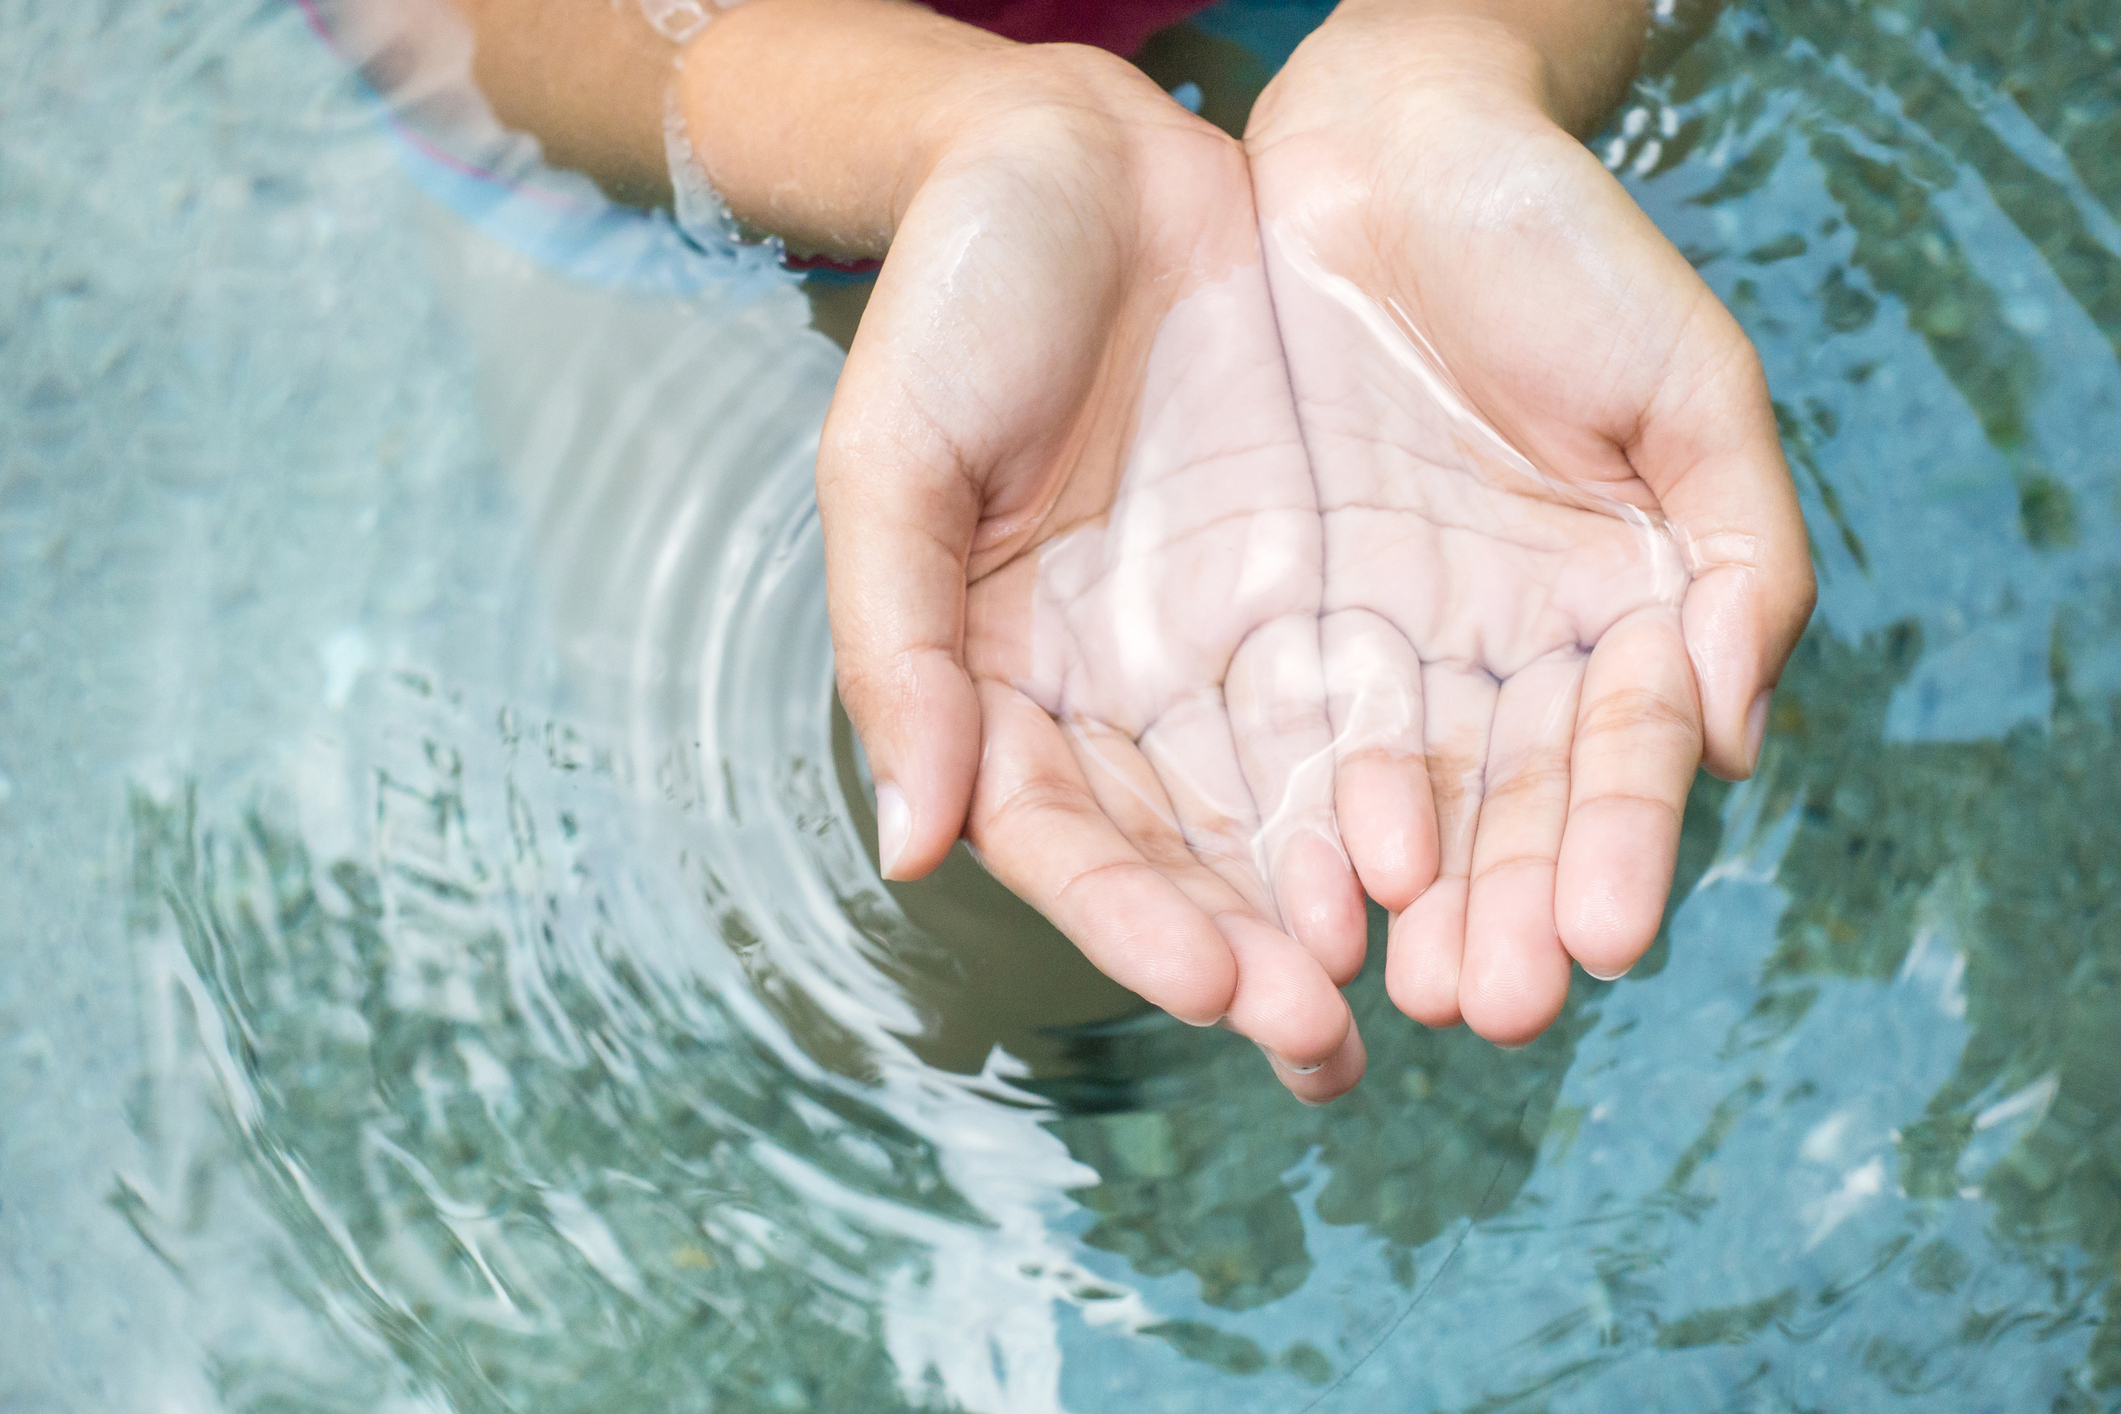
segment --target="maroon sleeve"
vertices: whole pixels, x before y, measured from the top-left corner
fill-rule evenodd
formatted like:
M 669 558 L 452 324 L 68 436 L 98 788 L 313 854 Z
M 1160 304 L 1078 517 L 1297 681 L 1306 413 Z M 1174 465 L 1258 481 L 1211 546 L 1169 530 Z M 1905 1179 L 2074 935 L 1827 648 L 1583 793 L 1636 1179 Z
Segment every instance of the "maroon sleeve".
M 1132 56 L 1152 33 L 1204 9 L 1210 0 L 927 0 L 934 10 L 1010 39 L 1028 43 L 1069 42 L 1098 46 L 1123 57 Z

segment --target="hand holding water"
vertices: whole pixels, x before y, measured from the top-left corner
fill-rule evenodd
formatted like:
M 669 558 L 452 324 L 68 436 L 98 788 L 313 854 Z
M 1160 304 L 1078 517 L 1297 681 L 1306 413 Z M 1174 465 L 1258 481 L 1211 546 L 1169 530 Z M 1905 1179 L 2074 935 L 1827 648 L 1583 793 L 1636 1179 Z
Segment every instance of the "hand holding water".
M 711 182 L 744 222 L 822 252 L 888 256 L 820 445 L 819 486 L 843 696 L 876 770 L 884 872 L 905 879 L 931 870 L 960 835 L 1116 979 L 1188 1021 L 1222 1020 L 1274 1052 L 1283 1083 L 1315 1100 L 1353 1085 L 1363 1057 L 1337 989 L 1362 959 L 1360 888 L 1396 912 L 1386 983 L 1410 1015 L 1517 1043 L 1553 1019 L 1574 959 L 1603 976 L 1626 969 L 1654 935 L 1695 763 L 1735 776 L 1751 770 L 1770 688 L 1810 606 L 1811 570 L 1755 356 L 1727 312 L 1569 132 L 1595 120 L 1631 74 L 1643 16 L 1633 0 L 1344 0 L 1261 100 L 1243 153 L 1111 56 L 1064 46 L 1019 46 L 889 0 L 777 0 L 725 10 L 684 46 L 676 100 Z M 662 142 L 652 105 L 560 100 L 653 90 L 671 51 L 612 37 L 597 11 L 557 6 L 532 27 L 496 0 L 469 9 L 500 78 L 522 69 L 516 118 L 620 189 L 654 168 Z
M 1316 502 L 1277 341 L 1241 149 L 1116 61 L 1089 60 L 1072 104 L 1006 106 L 939 157 L 907 204 L 824 428 L 818 475 L 841 692 L 877 778 L 881 865 L 889 877 L 917 878 L 964 834 L 990 870 L 1055 922 L 1103 970 L 1153 1003 L 1196 1024 L 1221 1021 L 1268 1049 L 1284 1082 L 1305 1098 L 1328 1098 L 1359 1078 L 1363 1054 L 1338 988 L 1360 964 L 1365 926 L 1360 892 L 1332 822 L 1330 735 L 1317 656 L 1321 542 Z
M 1220 1020 L 1268 1048 L 1292 1090 L 1323 1100 L 1359 1078 L 1363 1054 L 1337 986 L 1361 960 L 1362 895 L 1334 830 L 1315 631 L 1321 586 L 1316 505 L 1276 340 L 1242 150 L 1115 56 L 1073 46 L 1020 46 L 892 0 L 780 0 L 725 9 L 679 49 L 662 47 L 616 10 L 485 0 L 468 5 L 487 92 L 504 115 L 622 190 L 661 159 L 663 132 L 642 105 L 596 99 L 654 91 L 673 56 L 682 63 L 672 99 L 707 178 L 738 219 L 816 252 L 888 256 L 821 439 L 817 482 L 842 695 L 876 773 L 883 872 L 898 879 L 924 875 L 964 833 L 996 874 L 1049 915 L 1099 966 L 1152 1002 L 1196 1023 Z
M 1034 494 L 1036 533 L 986 531 L 1006 553 L 965 557 L 983 753 L 966 830 L 993 870 L 1052 917 L 1104 968 L 1171 1010 L 1229 986 L 1231 1024 L 1281 1053 L 1283 1081 L 1314 1099 L 1354 1083 L 1362 1054 L 1319 985 L 1351 976 L 1362 953 L 1335 832 L 1371 895 L 1396 913 L 1385 979 L 1412 1017 L 1521 1044 L 1559 1013 L 1573 958 L 1598 976 L 1624 972 L 1653 939 L 1671 877 L 1684 799 L 1699 762 L 1732 776 L 1750 771 L 1772 683 L 1810 607 L 1805 539 L 1751 346 L 1706 288 L 1509 64 L 1513 36 L 1452 54 L 1449 35 L 1378 34 L 1364 10 L 1346 7 L 1270 89 L 1250 137 L 1277 337 L 1266 339 L 1256 301 L 1199 278 L 1245 261 L 1235 240 L 1164 266 L 1186 295 L 1153 299 L 1155 352 L 1116 383 L 1134 421 L 1131 447 L 1066 472 L 1077 500 Z M 1160 218 L 1244 209 L 1246 192 L 1172 167 L 1143 193 L 1186 198 Z M 1318 549 L 1299 552 L 1307 499 L 1274 388 L 1273 343 L 1285 351 L 1310 472 Z M 927 736 L 940 693 L 901 685 L 903 761 L 969 741 L 968 729 Z M 1021 307 L 1000 305 L 976 324 L 984 341 L 1022 329 Z M 1047 322 L 1043 357 L 1066 370 L 1070 324 Z M 1038 400 L 1023 384 L 1000 425 L 1015 439 Z M 1404 69 L 1442 61 L 1451 81 Z
M 1350 4 L 1300 50 L 1257 107 L 1248 137 L 1274 295 L 1325 524 L 1324 658 L 1339 739 L 1339 822 L 1370 894 L 1396 912 L 1385 978 L 1399 1007 L 1432 1026 L 1465 1021 L 1503 1044 L 1530 1040 L 1559 1013 L 1573 960 L 1597 976 L 1625 972 L 1653 941 L 1673 872 L 1684 802 L 1698 762 L 1734 778 L 1753 769 L 1771 688 L 1809 613 L 1814 589 L 1803 528 L 1755 354 L 1735 322 L 1613 179 L 1550 113 L 1568 109 L 1568 76 L 1508 30 Z M 1413 711 L 1401 684 L 1419 675 Z

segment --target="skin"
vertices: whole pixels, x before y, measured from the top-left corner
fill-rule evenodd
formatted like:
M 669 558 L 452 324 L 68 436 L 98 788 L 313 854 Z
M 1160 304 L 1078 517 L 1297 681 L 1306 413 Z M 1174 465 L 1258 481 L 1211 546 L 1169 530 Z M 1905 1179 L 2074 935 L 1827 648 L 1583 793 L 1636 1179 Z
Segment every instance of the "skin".
M 1356 1083 L 1364 1058 L 1337 989 L 1361 962 L 1360 886 L 1396 912 L 1387 984 L 1409 1014 L 1517 1044 L 1553 1019 L 1574 958 L 1606 975 L 1626 968 L 1653 935 L 1695 762 L 1735 776 L 1750 770 L 1765 698 L 1811 603 L 1811 573 L 1756 358 L 1707 290 L 1569 133 L 1604 112 L 1631 73 L 1641 14 L 1613 4 L 1344 4 L 1261 98 L 1243 146 L 1186 113 L 1126 62 L 1074 46 L 1018 46 L 891 0 L 756 0 L 720 15 L 680 53 L 581 0 L 462 0 L 495 107 L 619 191 L 651 184 L 662 141 L 645 102 L 583 102 L 601 91 L 675 90 L 695 150 L 737 217 L 812 250 L 887 257 L 822 434 L 817 477 L 841 695 L 876 772 L 884 873 L 925 875 L 960 837 L 1111 976 L 1186 1021 L 1221 1021 L 1260 1043 L 1289 1089 L 1315 1103 Z M 1449 376 L 1422 393 L 1421 358 Z
M 1314 769 L 1291 837 L 1297 860 L 1250 866 L 1214 843 L 1247 833 L 1217 802 L 1146 771 L 1154 810 L 1114 775 L 1115 749 L 1083 728 L 1140 706 L 1083 696 L 1058 719 L 1024 693 L 1039 690 L 1014 659 L 1046 544 L 1102 526 L 1144 426 L 1169 402 L 1211 404 L 1214 371 L 1181 358 L 1153 408 L 1144 404 L 1151 355 L 1172 308 L 1204 290 L 1238 291 L 1240 334 L 1231 344 L 1281 449 L 1258 460 L 1285 502 L 1237 500 L 1236 514 L 1271 522 L 1279 509 L 1309 519 L 1312 561 L 1224 622 L 1169 694 L 1184 707 L 1214 694 L 1252 631 L 1281 618 L 1317 619 L 1316 510 L 1273 328 L 1242 146 L 1184 110 L 1126 61 L 1078 46 L 1018 46 L 915 7 L 881 0 L 758 0 L 721 14 L 681 52 L 643 40 L 634 15 L 568 0 L 463 0 L 479 81 L 504 121 L 579 159 L 609 189 L 639 190 L 663 144 L 643 105 L 584 102 L 602 84 L 676 94 L 694 150 L 737 217 L 809 251 L 889 256 L 859 326 L 820 442 L 818 488 L 841 697 L 877 776 L 883 871 L 902 880 L 927 874 L 963 836 L 995 875 L 1052 919 L 1101 969 L 1151 1002 L 1192 1023 L 1222 1023 L 1258 1042 L 1295 1094 L 1322 1101 L 1356 1082 L 1364 1059 L 1338 986 L 1361 954 L 1360 892 L 1331 822 L 1330 782 Z M 1226 451 L 1203 444 L 1171 454 L 1180 467 Z M 1148 754 L 1137 750 L 1119 769 L 1139 774 Z M 1213 734 L 1197 711 L 1187 741 Z
M 1361 966 L 1365 926 L 1359 886 L 1339 845 L 1331 794 L 1331 746 L 1317 636 L 1322 578 L 1317 500 L 1275 334 L 1264 270 L 1256 256 L 1187 292 L 1161 319 L 1143 374 L 1128 456 L 1115 495 L 1095 492 L 1096 513 L 1081 522 L 1053 513 L 1004 562 L 969 585 L 966 664 L 980 697 L 988 744 L 973 798 L 969 835 L 987 865 L 1076 937 L 1105 940 L 1108 919 L 1137 930 L 1092 960 L 1123 981 L 1178 961 L 1189 985 L 1224 965 L 1210 944 L 1183 958 L 1170 945 L 1210 921 L 1237 973 L 1226 1023 L 1264 1045 L 1289 1077 L 1309 1090 L 1353 1082 L 1361 1059 L 1338 988 Z M 1042 894 L 1060 858 L 1074 860 L 1061 893 Z M 1049 473 L 1066 496 L 1082 468 Z
M 1021 103 L 1050 72 L 1040 66 L 1006 84 L 1006 107 L 957 132 L 908 198 L 821 437 L 818 484 L 840 691 L 878 780 L 882 864 L 891 878 L 927 873 L 962 833 L 994 874 L 1056 923 L 1107 974 L 1182 1020 L 1223 1023 L 1261 1044 L 1292 1091 L 1323 1100 L 1359 1077 L 1363 1052 L 1338 989 L 1361 945 L 1360 893 L 1337 848 L 1304 849 L 1257 872 L 1217 845 L 1249 829 L 1212 790 L 1202 791 L 1184 768 L 1220 746 L 1224 766 L 1260 733 L 1233 729 L 1219 690 L 1256 633 L 1281 620 L 1316 624 L 1316 508 L 1274 333 L 1241 147 L 1173 103 L 1127 65 L 1090 51 L 1007 49 L 982 55 L 982 74 L 1019 62 L 1070 66 L 1058 95 Z M 1302 542 L 1308 554 L 1234 607 L 1213 573 L 1184 579 L 1144 569 L 1178 592 L 1157 606 L 1174 626 L 1193 615 L 1200 635 L 1161 634 L 1185 659 L 1156 685 L 1104 671 L 1110 618 L 1083 604 L 1046 620 L 1081 667 L 1066 699 L 1022 660 L 1039 633 L 1039 574 L 1049 546 L 1111 523 L 1116 493 L 1174 403 L 1211 411 L 1235 392 L 1226 377 L 1258 393 L 1256 438 L 1171 444 L 1160 456 L 1172 476 L 1238 452 L 1244 474 L 1222 509 L 1266 539 Z M 1230 350 L 1225 366 L 1156 354 L 1184 301 L 1226 300 L 1216 331 Z M 1143 552 L 1165 562 L 1183 552 L 1183 530 Z M 741 202 L 742 179 L 708 164 L 721 192 Z M 1321 827 L 1305 840 L 1331 840 L 1330 802 L 1320 793 Z M 805 230 L 806 236 L 847 242 L 849 228 Z M 1304 937 L 1285 928 L 1275 885 Z
M 1386 984 L 1401 1009 L 1432 1026 L 1463 1021 L 1503 1045 L 1527 1042 L 1559 1014 L 1573 961 L 1606 978 L 1627 971 L 1653 941 L 1670 884 L 1685 799 L 1698 763 L 1734 779 L 1752 771 L 1771 690 L 1815 599 L 1805 535 L 1754 349 L 1694 271 L 1572 134 L 1603 112 L 1633 55 L 1600 39 L 1631 32 L 1590 8 L 1355 3 L 1310 38 L 1257 105 L 1246 138 L 1294 386 L 1326 524 L 1324 634 L 1340 732 L 1339 821 L 1370 894 L 1395 911 Z M 1421 700 L 1396 713 L 1398 685 L 1418 670 Z M 1429 386 L 1408 370 L 1425 366 L 1445 374 Z

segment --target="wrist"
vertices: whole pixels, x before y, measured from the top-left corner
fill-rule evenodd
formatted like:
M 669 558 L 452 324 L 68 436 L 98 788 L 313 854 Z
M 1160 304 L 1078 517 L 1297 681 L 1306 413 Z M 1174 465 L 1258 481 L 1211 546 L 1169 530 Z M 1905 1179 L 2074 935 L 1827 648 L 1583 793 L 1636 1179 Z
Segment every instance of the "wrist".
M 1007 45 L 957 73 L 948 91 L 934 95 L 918 118 L 915 136 L 907 144 L 898 215 L 929 179 L 995 163 L 1060 176 L 1091 171 L 1119 185 L 1140 181 L 1145 147 L 1177 127 L 1195 136 L 1221 137 L 1184 111 L 1133 65 L 1101 49 L 1065 44 Z
M 1352 123 L 1373 128 L 1402 114 L 1475 113 L 1497 120 L 1532 120 L 1581 136 L 1593 130 L 1625 93 L 1639 62 L 1647 23 L 1641 0 L 1343 0 L 1330 18 L 1304 42 L 1256 106 L 1246 139 L 1252 147 L 1330 124 Z

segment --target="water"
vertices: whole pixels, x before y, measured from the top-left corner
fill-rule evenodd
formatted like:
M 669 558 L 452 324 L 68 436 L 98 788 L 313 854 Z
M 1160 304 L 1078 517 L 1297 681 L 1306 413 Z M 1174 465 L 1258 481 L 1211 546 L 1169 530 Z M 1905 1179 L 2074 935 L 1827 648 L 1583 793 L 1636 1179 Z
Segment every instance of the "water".
M 354 86 L 284 5 L 29 5 L 0 5 L 0 868 L 0 1408 L 224 1410 L 2000 1409 L 2121 1407 L 2121 844 L 2121 462 L 2121 14 L 2111 5 L 1750 5 L 1669 39 L 1601 148 L 1759 341 L 1818 548 L 1822 609 L 1787 678 L 1758 780 L 1695 790 L 1667 939 L 1621 984 L 1582 980 L 1554 1032 L 1517 1053 L 1392 1021 L 1374 971 L 1353 990 L 1372 1065 L 1356 1095 L 1318 1112 L 1289 1103 L 1244 1043 L 1143 1018 L 961 859 L 931 886 L 879 886 L 857 758 L 833 712 L 807 460 L 837 361 L 790 295 L 736 307 L 572 286 L 425 205 Z

